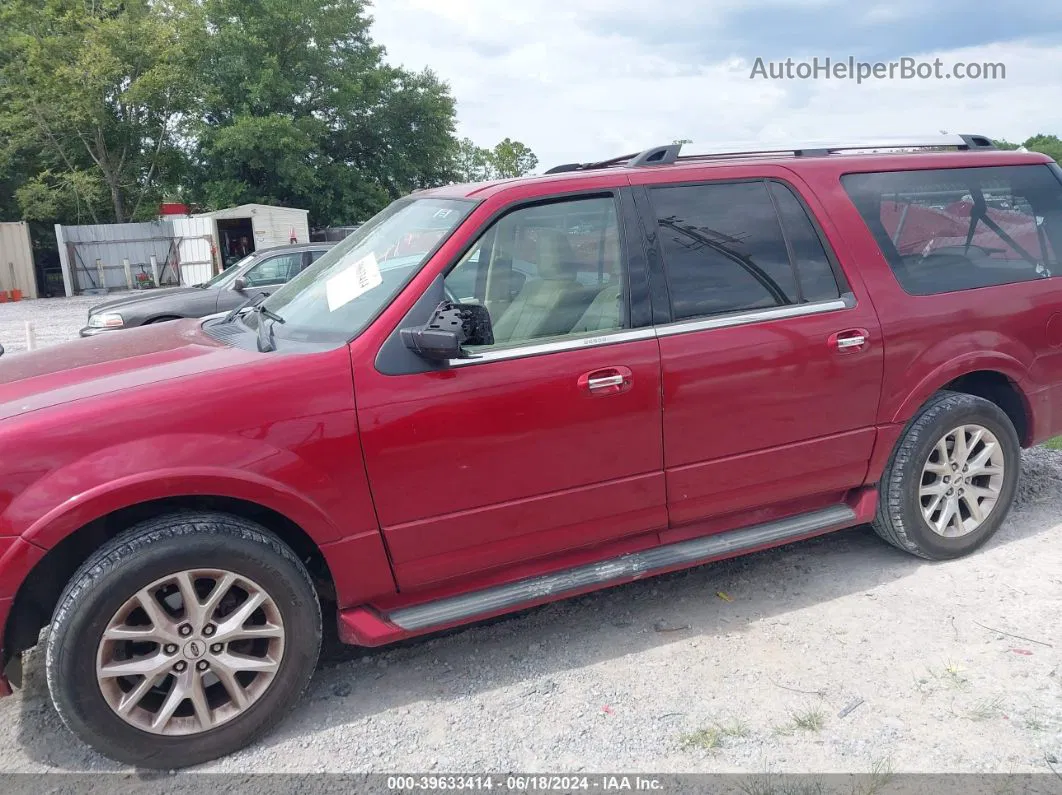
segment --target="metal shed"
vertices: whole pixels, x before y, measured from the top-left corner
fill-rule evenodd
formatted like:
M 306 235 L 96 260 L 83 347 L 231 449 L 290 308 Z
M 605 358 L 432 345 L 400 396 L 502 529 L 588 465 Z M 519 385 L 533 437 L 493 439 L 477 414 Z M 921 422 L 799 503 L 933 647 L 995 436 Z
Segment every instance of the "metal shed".
M 216 226 L 216 239 L 222 260 L 227 266 L 234 259 L 249 251 L 293 242 L 304 243 L 309 242 L 308 210 L 259 204 L 247 204 L 205 213 L 193 214 L 192 219 L 205 218 L 213 219 Z
M 38 293 L 33 254 L 28 224 L 23 222 L 0 222 L 0 292 L 16 290 L 21 292 L 21 297 L 34 299 L 38 297 Z

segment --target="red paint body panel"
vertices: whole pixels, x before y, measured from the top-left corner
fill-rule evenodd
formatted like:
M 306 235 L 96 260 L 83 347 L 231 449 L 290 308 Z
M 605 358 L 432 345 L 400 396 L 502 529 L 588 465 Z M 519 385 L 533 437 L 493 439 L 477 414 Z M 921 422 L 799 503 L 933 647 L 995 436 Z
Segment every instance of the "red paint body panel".
M 4 552 L 0 556 L 0 598 L 10 598 L 14 596 L 28 573 L 46 555 L 44 550 L 20 538 L 5 538 L 0 541 Z
M 1032 396 L 1045 390 L 1057 399 L 1062 381 L 1062 349 L 1049 345 L 1047 327 L 1052 317 L 1062 309 L 1062 278 L 1039 280 L 924 296 L 912 296 L 903 290 L 841 183 L 840 176 L 850 171 L 1042 164 L 1048 161 L 1035 153 L 1014 158 L 1005 153 L 984 153 L 973 160 L 951 153 L 919 156 L 916 163 L 901 156 L 885 158 L 872 169 L 850 167 L 841 159 L 820 158 L 802 165 L 801 173 L 828 208 L 835 227 L 842 230 L 848 253 L 847 273 L 858 269 L 879 317 L 885 355 L 881 398 L 877 422 L 905 424 L 934 392 L 957 377 L 977 371 L 993 371 L 1003 374 L 1021 391 L 1030 420 L 1031 435 L 1022 442 L 1028 446 L 1062 432 L 1062 414 L 1050 411 L 1050 399 L 1035 407 Z M 881 469 L 874 466 L 868 476 L 872 483 L 880 477 Z M 882 468 L 887 457 L 874 456 Z
M 383 540 L 376 528 L 320 547 L 331 572 L 336 590 L 337 605 L 340 609 L 386 597 L 394 593 L 395 585 Z
M 856 430 L 670 469 L 667 473 L 668 499 L 672 524 L 677 528 L 664 536 L 665 541 L 684 536 L 683 524 L 820 494 L 841 494 L 862 484 L 866 477 L 867 463 L 876 436 L 873 428 L 863 428 Z M 731 525 L 720 530 L 734 529 Z
M 319 545 L 334 578 L 343 640 L 372 645 L 411 636 L 385 620 L 386 611 L 652 548 L 657 545 L 737 529 L 848 501 L 862 523 L 874 515 L 877 481 L 905 425 L 927 398 L 954 378 L 983 369 L 1002 374 L 1018 388 L 1029 420 L 1026 445 L 1062 432 L 1062 277 L 917 298 L 903 291 L 840 182 L 845 172 L 1046 163 L 1041 155 L 981 152 L 765 159 L 567 173 L 473 186 L 448 186 L 425 194 L 473 198 L 481 203 L 373 323 L 348 345 L 321 352 L 259 354 L 207 338 L 197 321 L 176 322 L 102 335 L 0 361 L 0 623 L 18 589 L 49 549 L 94 519 L 145 501 L 204 494 L 256 503 L 289 518 Z M 436 277 L 454 262 L 496 214 L 522 200 L 665 183 L 767 178 L 783 180 L 803 197 L 835 253 L 851 287 L 850 303 L 829 312 L 656 337 L 650 332 L 632 341 L 400 376 L 384 375 L 374 365 L 381 346 Z M 624 375 L 622 386 L 593 395 L 579 379 L 601 370 Z M 857 350 L 837 350 L 837 334 L 864 329 L 869 342 Z
M 0 483 L 0 535 L 18 535 L 46 550 L 89 521 L 142 501 L 186 495 L 207 495 L 240 499 L 266 506 L 291 519 L 319 544 L 377 530 L 359 445 L 348 356 L 345 350 L 296 356 L 269 356 L 226 347 L 205 336 L 195 320 L 148 326 L 67 344 L 0 363 L 0 374 L 7 383 L 0 387 L 0 416 L 17 416 L 17 422 L 0 422 Z
M 845 266 L 849 251 L 806 182 L 790 170 L 771 165 L 730 167 L 710 166 L 688 169 L 687 179 L 777 179 L 797 190 L 817 217 L 844 270 L 855 298 L 852 306 L 825 313 L 662 337 L 660 341 L 664 396 L 663 426 L 670 520 L 677 525 L 774 502 L 857 487 L 863 483 L 872 448 L 881 387 L 884 352 L 878 318 L 857 269 Z M 854 329 L 866 330 L 869 342 L 856 351 L 839 351 L 834 341 L 838 333 Z M 650 185 L 675 179 L 661 169 L 641 172 L 635 182 Z
M 515 563 L 563 548 L 583 546 L 667 525 L 661 462 L 659 353 L 655 339 L 522 359 L 480 363 L 439 372 L 372 378 L 376 389 L 363 385 L 370 379 L 358 377 L 358 409 L 366 460 L 377 510 L 400 587 L 415 587 L 489 567 Z M 612 366 L 626 366 L 632 373 L 630 390 L 608 396 L 594 396 L 577 386 L 581 373 Z

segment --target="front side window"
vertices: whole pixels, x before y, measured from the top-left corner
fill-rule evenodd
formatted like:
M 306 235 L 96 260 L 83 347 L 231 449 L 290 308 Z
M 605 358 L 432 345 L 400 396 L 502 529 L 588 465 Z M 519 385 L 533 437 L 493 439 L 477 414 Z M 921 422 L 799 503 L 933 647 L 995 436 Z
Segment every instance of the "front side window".
M 910 294 L 925 295 L 1046 278 L 1060 273 L 1058 252 L 1062 249 L 1062 185 L 1047 164 L 1022 166 L 919 170 L 895 172 L 852 174 L 842 177 L 843 185 L 873 235 L 901 286 Z
M 254 255 L 252 254 L 229 266 L 200 286 L 204 287 L 208 287 L 221 289 L 229 286 L 237 277 L 240 271 L 246 264 L 254 259 Z
M 619 233 L 615 200 L 610 196 L 561 201 L 515 209 L 490 226 L 444 279 L 448 297 L 461 302 L 477 302 L 488 308 L 495 340 L 494 349 L 622 329 L 626 324 L 626 278 Z
M 284 284 L 301 270 L 303 255 L 300 251 L 290 254 L 272 257 L 261 262 L 248 269 L 244 277 L 247 281 L 248 286 L 255 287 L 267 286 Z
M 649 194 L 655 212 L 665 264 L 674 321 L 835 298 L 840 294 L 822 244 L 801 205 L 785 186 L 759 181 L 653 188 Z
M 265 307 L 285 322 L 275 323 L 272 329 L 277 338 L 321 342 L 344 342 L 358 335 L 421 268 L 436 248 L 450 236 L 477 204 L 470 200 L 411 196 L 393 203 L 330 250 L 266 300 Z M 255 330 L 261 318 L 257 312 L 241 316 L 241 322 Z

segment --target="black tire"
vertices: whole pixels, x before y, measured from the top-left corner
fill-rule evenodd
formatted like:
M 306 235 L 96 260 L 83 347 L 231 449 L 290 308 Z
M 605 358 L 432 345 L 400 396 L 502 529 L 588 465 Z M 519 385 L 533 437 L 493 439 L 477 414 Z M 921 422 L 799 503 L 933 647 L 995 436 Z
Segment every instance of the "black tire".
M 963 556 L 983 545 L 998 529 L 1005 519 L 1014 499 L 1020 468 L 1020 444 L 1013 424 L 1004 411 L 992 402 L 969 394 L 941 391 L 928 401 L 908 424 L 888 462 L 879 485 L 879 502 L 873 526 L 878 535 L 891 544 L 912 554 L 931 560 L 944 560 Z M 918 493 L 924 467 L 938 441 L 958 425 L 976 423 L 994 433 L 1002 448 L 1004 459 L 1003 483 L 995 506 L 981 525 L 967 535 L 947 538 L 935 533 L 924 518 Z
M 55 708 L 68 728 L 84 742 L 116 761 L 142 767 L 171 769 L 202 763 L 241 749 L 279 723 L 304 692 L 316 667 L 322 636 L 321 611 L 314 586 L 302 562 L 276 536 L 255 523 L 234 516 L 212 513 L 183 513 L 148 520 L 107 543 L 79 568 L 61 595 L 48 633 L 46 660 L 47 681 Z M 106 623 L 134 592 L 161 578 L 185 569 L 222 568 L 252 579 L 266 591 L 280 610 L 285 630 L 284 653 L 276 676 L 265 692 L 240 715 L 212 729 L 197 734 L 169 736 L 146 732 L 121 719 L 106 702 L 96 679 L 96 654 Z

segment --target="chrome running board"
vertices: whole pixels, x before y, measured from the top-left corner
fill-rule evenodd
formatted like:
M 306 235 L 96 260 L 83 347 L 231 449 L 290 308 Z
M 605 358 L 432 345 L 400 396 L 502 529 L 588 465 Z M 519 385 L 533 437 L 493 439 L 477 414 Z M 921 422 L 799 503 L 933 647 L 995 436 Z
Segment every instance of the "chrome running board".
M 693 566 L 719 558 L 809 535 L 819 531 L 852 523 L 856 518 L 856 512 L 847 505 L 836 505 L 821 510 L 741 529 L 666 545 L 590 564 L 396 610 L 386 616 L 387 620 L 404 630 L 410 631 L 445 625 L 511 609 L 520 605 L 592 587 L 618 583 L 653 575 L 675 566 Z

